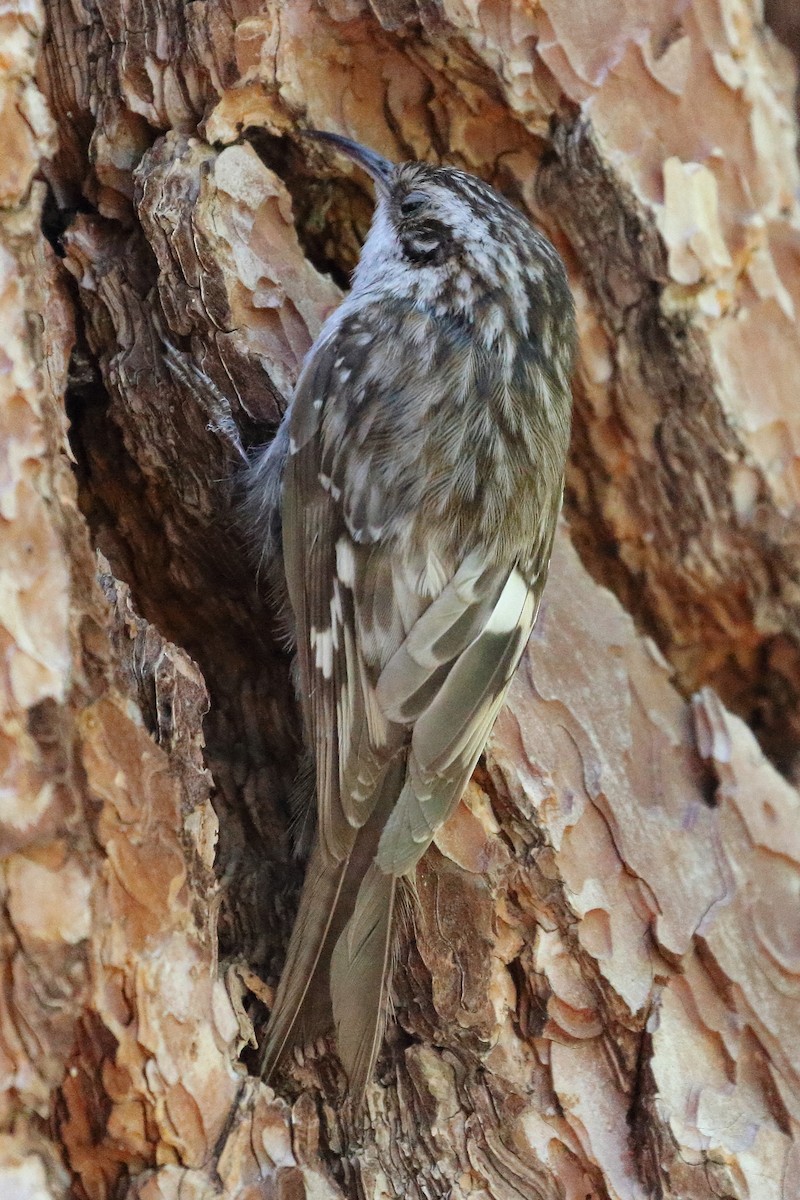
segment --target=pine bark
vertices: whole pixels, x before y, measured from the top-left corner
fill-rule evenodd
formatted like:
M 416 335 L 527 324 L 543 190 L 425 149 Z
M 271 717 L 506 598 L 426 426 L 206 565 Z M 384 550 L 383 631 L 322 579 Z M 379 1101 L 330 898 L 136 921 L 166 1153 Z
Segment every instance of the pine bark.
M 396 1196 L 545 1200 L 790 1200 L 800 1175 L 800 798 L 794 780 L 800 737 L 800 418 L 795 395 L 800 374 L 800 213 L 794 64 L 751 0 L 692 0 L 647 6 L 606 0 L 274 0 L 179 4 L 176 0 L 29 0 L 0 8 L 0 531 L 2 954 L 0 994 L 0 1196 L 36 1200 L 235 1200 Z M 309 1047 L 273 1089 L 254 1076 L 255 1049 L 277 980 L 303 867 L 289 852 L 287 797 L 298 761 L 299 730 L 286 657 L 234 512 L 240 450 L 270 437 L 310 343 L 344 288 L 372 211 L 365 179 L 296 137 L 301 126 L 336 129 L 394 158 L 443 159 L 487 178 L 538 220 L 566 257 L 582 335 L 567 500 L 542 614 L 481 768 L 417 872 L 418 912 L 395 976 L 395 1011 L 364 1114 L 350 1110 L 330 1046 Z

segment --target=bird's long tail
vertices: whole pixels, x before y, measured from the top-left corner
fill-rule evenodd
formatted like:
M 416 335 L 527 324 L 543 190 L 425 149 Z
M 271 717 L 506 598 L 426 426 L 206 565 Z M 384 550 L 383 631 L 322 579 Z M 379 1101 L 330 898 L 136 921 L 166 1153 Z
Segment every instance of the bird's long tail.
M 269 1023 L 262 1055 L 262 1072 L 268 1079 L 294 1045 L 303 1045 L 334 1026 L 340 1059 L 349 1079 L 351 1095 L 360 1099 L 371 1076 L 388 1016 L 393 949 L 396 931 L 395 915 L 398 879 L 380 870 L 374 860 L 381 832 L 403 786 L 407 764 L 402 754 L 389 765 L 378 786 L 371 818 L 360 830 L 354 830 L 351 851 L 343 861 L 335 862 L 317 839 L 309 861 L 298 912 Z
M 354 909 L 333 950 L 330 970 L 332 1007 L 339 1055 L 349 1079 L 351 1094 L 360 1098 L 369 1083 L 385 1029 L 388 1012 L 391 977 L 395 901 L 398 882 L 394 876 L 385 874 L 374 862 L 368 869 L 359 889 Z
M 276 994 L 262 1050 L 261 1073 L 268 1080 L 295 1044 L 306 1044 L 330 1027 L 330 1006 L 327 981 L 330 954 L 326 950 L 326 943 L 335 942 L 335 922 L 340 909 L 342 886 L 347 870 L 347 862 L 330 862 L 317 841 L 309 860 L 298 912 L 287 951 L 287 957 Z

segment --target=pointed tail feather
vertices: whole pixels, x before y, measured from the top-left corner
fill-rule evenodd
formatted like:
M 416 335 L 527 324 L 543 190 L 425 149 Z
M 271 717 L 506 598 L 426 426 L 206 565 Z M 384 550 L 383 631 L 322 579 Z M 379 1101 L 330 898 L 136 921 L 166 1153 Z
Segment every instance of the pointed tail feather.
M 394 926 L 394 902 L 397 879 L 378 870 L 374 860 L 382 831 L 404 783 L 407 755 L 400 754 L 386 766 L 378 785 L 371 817 L 361 829 L 353 829 L 349 854 L 340 862 L 333 861 L 317 839 L 308 865 L 298 913 L 269 1022 L 261 1062 L 262 1075 L 268 1079 L 291 1048 L 336 1027 L 339 1054 L 348 1075 L 352 1093 L 362 1095 L 371 1074 L 387 1018 Z M 350 1023 L 360 1004 L 359 1024 L 351 1030 Z
M 309 861 L 298 913 L 288 948 L 286 961 L 281 977 L 267 1030 L 261 1058 L 261 1074 L 268 1079 L 293 1045 L 308 1040 L 321 1032 L 330 1021 L 330 1002 L 320 1004 L 320 974 L 327 975 L 328 962 L 325 947 L 340 905 L 342 885 L 347 869 L 347 860 L 339 863 L 333 862 L 325 855 L 317 841 Z M 337 935 L 343 921 L 341 914 L 336 931 Z
M 407 752 L 396 757 L 388 764 L 377 789 L 370 819 L 360 832 L 358 850 L 360 862 L 357 870 L 350 869 L 344 890 L 351 898 L 351 913 L 332 950 L 330 966 L 330 993 L 339 1057 L 347 1073 L 352 1097 L 360 1101 L 371 1078 L 389 1014 L 391 981 L 396 935 L 395 905 L 399 884 L 398 876 L 384 872 L 376 865 L 375 856 L 382 831 L 404 785 L 407 767 Z
M 394 910 L 398 881 L 395 876 L 385 874 L 374 862 L 369 868 L 360 886 L 353 914 L 338 939 L 331 957 L 331 997 L 339 1055 L 349 1079 L 351 1094 L 360 1099 L 370 1080 L 382 1039 L 388 1015 L 392 960 L 395 932 Z

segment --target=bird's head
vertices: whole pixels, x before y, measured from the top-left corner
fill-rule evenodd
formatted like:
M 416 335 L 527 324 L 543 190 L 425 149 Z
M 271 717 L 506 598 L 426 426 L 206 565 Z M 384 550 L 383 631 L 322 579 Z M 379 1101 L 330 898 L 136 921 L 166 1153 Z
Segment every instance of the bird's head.
M 573 306 L 563 264 L 552 245 L 523 214 L 485 182 L 458 169 L 413 161 L 397 164 L 338 134 L 313 132 L 308 135 L 331 144 L 362 167 L 376 183 L 376 210 L 353 280 L 353 292 L 405 296 L 430 310 L 478 323 L 483 313 L 493 330 L 503 323 L 523 336 L 544 332 L 542 318 L 546 313 L 548 333 L 573 341 Z

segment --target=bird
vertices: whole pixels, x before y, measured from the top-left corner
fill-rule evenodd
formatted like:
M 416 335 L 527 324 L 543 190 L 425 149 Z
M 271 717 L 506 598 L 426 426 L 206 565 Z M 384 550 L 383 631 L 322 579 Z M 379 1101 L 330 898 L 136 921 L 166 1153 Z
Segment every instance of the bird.
M 563 260 L 543 232 L 491 185 L 455 167 L 415 161 L 396 163 L 338 133 L 307 131 L 360 166 L 375 181 L 375 210 L 347 295 L 326 321 L 308 353 L 275 439 L 250 462 L 245 488 L 246 519 L 295 649 L 295 677 L 316 797 L 314 837 L 296 919 L 265 1035 L 260 1069 L 271 1080 L 293 1048 L 331 1031 L 353 1097 L 362 1099 L 372 1078 L 391 1007 L 391 985 L 402 896 L 431 840 L 459 803 L 493 726 L 537 617 L 562 501 L 572 410 L 571 380 L 576 344 L 574 305 Z

